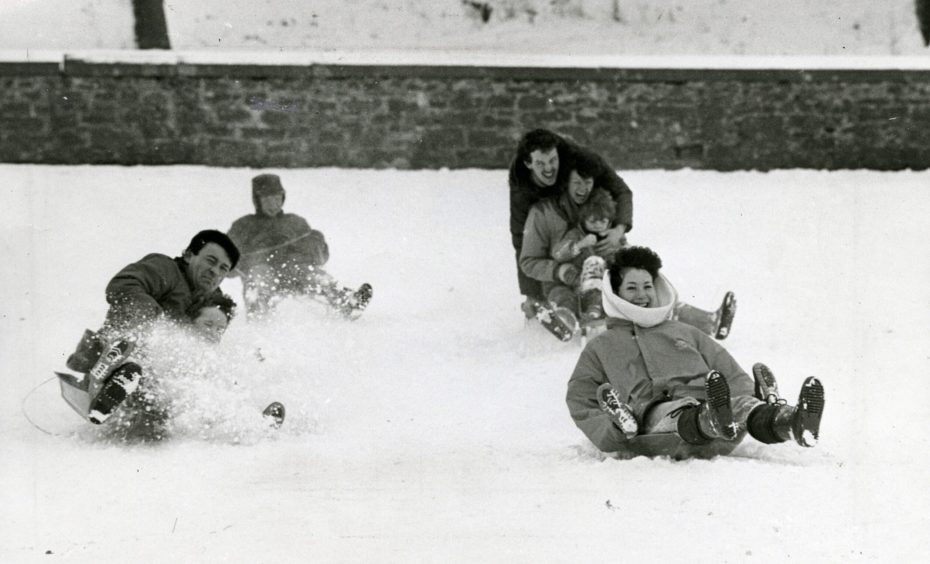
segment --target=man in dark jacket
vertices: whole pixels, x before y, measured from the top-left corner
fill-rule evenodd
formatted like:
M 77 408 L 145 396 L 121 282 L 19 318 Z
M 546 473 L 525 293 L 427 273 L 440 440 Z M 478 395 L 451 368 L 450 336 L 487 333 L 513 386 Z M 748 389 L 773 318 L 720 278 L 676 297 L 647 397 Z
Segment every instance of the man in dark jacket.
M 252 197 L 255 213 L 241 217 L 232 224 L 228 234 L 242 252 L 240 266 L 229 274 L 242 277 L 247 313 L 251 316 L 261 315 L 269 311 L 278 297 L 289 295 L 306 295 L 322 298 L 326 304 L 348 317 L 353 317 L 366 307 L 371 297 L 371 286 L 365 283 L 357 290 L 341 287 L 322 268 L 329 259 L 329 250 L 323 234 L 311 228 L 305 219 L 297 214 L 287 213 L 282 210 L 286 194 L 279 176 L 274 174 L 259 174 L 252 179 Z
M 157 253 L 149 254 L 139 261 L 125 267 L 115 275 L 106 288 L 106 295 L 110 308 L 105 326 L 120 334 L 136 331 L 163 315 L 175 321 L 187 323 L 203 304 L 221 294 L 219 287 L 230 271 L 238 265 L 239 252 L 232 240 L 220 231 L 206 230 L 195 235 L 181 256 L 173 258 Z
M 60 375 L 67 384 L 83 392 L 89 402 L 88 406 L 74 407 L 95 423 L 102 423 L 138 385 L 142 370 L 138 364 L 130 361 L 130 356 L 137 342 L 143 340 L 155 321 L 163 317 L 184 324 L 190 323 L 201 307 L 222 297 L 219 285 L 239 261 L 239 250 L 224 233 L 214 230 L 205 230 L 196 234 L 180 257 L 171 258 L 154 252 L 125 267 L 114 276 L 106 287 L 106 297 L 109 307 L 104 324 L 98 332 L 86 331 L 75 351 L 66 361 L 67 367 L 81 375 Z
M 523 233 L 530 208 L 537 202 L 546 198 L 557 199 L 569 182 L 569 172 L 573 169 L 572 162 L 584 154 L 586 162 L 593 159 L 596 166 L 587 180 L 594 185 L 609 190 L 617 203 L 617 214 L 606 239 L 600 242 L 595 250 L 599 254 L 607 254 L 620 249 L 624 234 L 632 229 L 632 193 L 629 187 L 602 158 L 565 138 L 545 129 L 536 129 L 525 134 L 521 139 L 509 170 L 510 208 L 510 229 L 516 258 L 519 289 L 522 295 L 527 298 L 524 309 L 530 315 L 527 304 L 544 300 L 543 290 L 540 283 L 526 275 L 520 267 L 520 256 L 523 243 Z

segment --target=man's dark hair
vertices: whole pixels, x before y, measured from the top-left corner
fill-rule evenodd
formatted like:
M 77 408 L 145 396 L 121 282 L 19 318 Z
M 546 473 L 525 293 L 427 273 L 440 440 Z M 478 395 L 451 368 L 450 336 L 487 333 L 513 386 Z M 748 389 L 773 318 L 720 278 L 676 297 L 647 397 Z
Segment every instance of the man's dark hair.
M 622 276 L 621 271 L 626 268 L 642 269 L 648 272 L 654 281 L 658 276 L 658 272 L 662 266 L 661 258 L 653 251 L 647 247 L 631 246 L 622 249 L 616 253 L 613 264 L 609 269 L 611 288 L 614 293 L 619 293 L 619 289 L 622 282 Z
M 530 155 L 534 150 L 548 151 L 552 149 L 557 149 L 562 143 L 562 139 L 552 131 L 544 129 L 535 129 L 528 132 L 520 139 L 517 150 L 517 157 L 520 162 L 525 162 L 530 159 Z
M 582 148 L 578 148 L 569 155 L 569 160 L 567 164 L 569 171 L 573 170 L 582 178 L 587 180 L 595 177 L 602 169 L 602 163 L 599 157 L 595 154 Z
M 204 246 L 209 243 L 213 243 L 217 244 L 225 250 L 231 261 L 231 268 L 235 268 L 239 260 L 240 254 L 239 250 L 230 238 L 225 234 L 216 230 L 204 230 L 194 235 L 184 253 L 189 252 L 193 255 L 197 255 Z

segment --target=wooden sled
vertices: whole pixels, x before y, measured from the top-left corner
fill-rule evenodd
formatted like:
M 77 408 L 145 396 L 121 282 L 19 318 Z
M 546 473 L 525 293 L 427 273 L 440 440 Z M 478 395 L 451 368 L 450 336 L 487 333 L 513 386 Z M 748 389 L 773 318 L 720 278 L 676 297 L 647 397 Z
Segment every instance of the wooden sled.
M 91 400 L 91 396 L 85 386 L 72 375 L 67 373 L 55 372 L 59 382 L 62 397 L 70 407 L 84 419 L 89 421 L 88 415 L 90 411 Z M 91 376 L 85 376 L 86 379 Z
M 626 443 L 625 448 L 619 453 L 630 457 L 637 456 L 657 457 L 667 456 L 675 460 L 681 460 L 690 458 L 705 459 L 727 455 L 733 452 L 746 436 L 746 432 L 742 431 L 733 441 L 714 440 L 704 445 L 695 445 L 684 442 L 677 433 L 665 433 L 638 435 Z

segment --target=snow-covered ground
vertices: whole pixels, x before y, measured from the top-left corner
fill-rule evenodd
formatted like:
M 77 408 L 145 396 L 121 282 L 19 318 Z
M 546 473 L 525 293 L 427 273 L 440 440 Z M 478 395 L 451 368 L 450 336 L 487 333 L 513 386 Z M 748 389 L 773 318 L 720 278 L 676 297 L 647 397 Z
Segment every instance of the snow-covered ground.
M 913 0 L 640 0 L 401 0 L 200 0 L 194 1 L 164 0 L 170 40 L 174 49 L 341 50 L 440 50 L 456 52 L 465 59 L 478 51 L 552 55 L 601 55 L 900 56 L 926 55 L 918 29 Z M 0 4 L 0 49 L 132 49 L 134 45 L 131 0 L 3 0 Z M 486 24 L 471 4 L 485 3 L 493 7 Z
M 725 344 L 744 367 L 766 361 L 792 397 L 805 376 L 820 375 L 828 389 L 821 445 L 807 450 L 792 444 L 764 447 L 747 440 L 734 456 L 710 461 L 620 460 L 600 456 L 573 425 L 564 404 L 565 384 L 580 351 L 577 343 L 561 344 L 537 326 L 523 326 L 509 241 L 505 171 L 384 171 L 317 169 L 279 171 L 288 192 L 286 207 L 325 232 L 332 248 L 329 270 L 348 285 L 371 281 L 376 296 L 365 316 L 353 323 L 327 319 L 305 303 L 285 303 L 276 324 L 251 325 L 237 318 L 207 369 L 217 371 L 217 380 L 201 379 L 192 409 L 231 415 L 206 429 L 191 413 L 172 440 L 152 446 L 107 443 L 67 408 L 50 378 L 86 327 L 97 327 L 104 314 L 103 286 L 117 269 L 149 252 L 179 253 L 195 230 L 223 228 L 250 210 L 249 181 L 255 170 L 194 167 L 66 167 L 1 165 L 0 172 L 0 238 L 4 259 L 0 329 L 3 393 L 0 400 L 0 562 L 610 562 L 909 562 L 930 554 L 927 476 L 930 392 L 923 382 L 930 369 L 930 264 L 926 259 L 930 173 L 637 171 L 622 174 L 634 190 L 636 210 L 632 243 L 653 245 L 665 258 L 667 274 L 690 303 L 711 308 L 732 288 L 740 301 L 733 333 Z M 288 404 L 288 420 L 277 434 L 252 431 L 242 422 L 274 398 Z M 232 279 L 223 288 L 238 298 L 240 286 Z

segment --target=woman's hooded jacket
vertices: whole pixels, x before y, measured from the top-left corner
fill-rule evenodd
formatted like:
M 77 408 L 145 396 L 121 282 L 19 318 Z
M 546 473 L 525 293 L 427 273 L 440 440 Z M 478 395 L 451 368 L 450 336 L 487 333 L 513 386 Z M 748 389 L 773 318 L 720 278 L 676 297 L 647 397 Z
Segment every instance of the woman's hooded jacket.
M 677 297 L 674 287 L 661 273 L 655 280 L 658 307 L 642 308 L 624 300 L 614 293 L 607 272 L 602 282 L 602 300 L 607 318 L 607 330 L 588 343 L 578 361 L 568 384 L 566 400 L 571 415 L 576 424 L 601 451 L 608 452 L 618 451 L 626 440 L 622 432 L 613 425 L 610 417 L 599 408 L 595 390 L 607 381 L 618 391 L 621 400 L 629 405 L 641 424 L 648 409 L 658 402 L 687 397 L 705 400 L 704 377 L 709 370 L 717 370 L 725 376 L 733 397 L 753 394 L 753 381 L 723 347 L 697 328 L 669 319 Z

